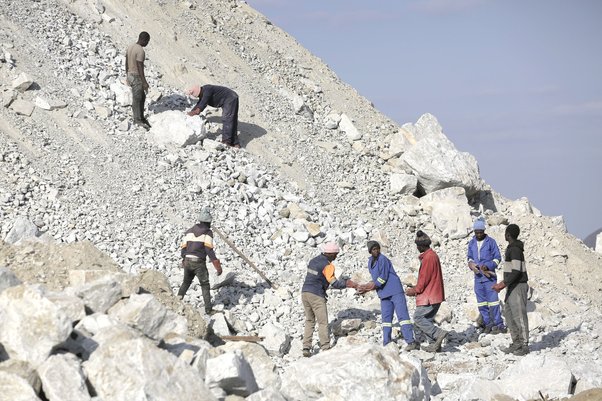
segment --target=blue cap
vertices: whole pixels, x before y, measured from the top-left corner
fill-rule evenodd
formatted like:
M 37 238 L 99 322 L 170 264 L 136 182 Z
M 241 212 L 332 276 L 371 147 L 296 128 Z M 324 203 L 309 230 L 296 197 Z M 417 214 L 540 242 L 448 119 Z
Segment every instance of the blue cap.
M 484 231 L 485 229 L 485 222 L 482 220 L 481 219 L 477 219 L 474 223 L 473 228 L 473 230 L 480 230 Z

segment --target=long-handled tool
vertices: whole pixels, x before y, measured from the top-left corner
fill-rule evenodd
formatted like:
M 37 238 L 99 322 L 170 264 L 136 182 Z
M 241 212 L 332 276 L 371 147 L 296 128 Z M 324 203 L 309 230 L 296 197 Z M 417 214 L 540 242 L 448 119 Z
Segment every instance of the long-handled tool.
M 218 228 L 213 226 L 212 230 L 220 236 L 220 238 L 230 246 L 235 253 L 236 253 L 252 267 L 265 281 L 271 287 L 275 289 L 278 287 L 271 282 L 259 268 L 245 255 L 240 251 L 228 237 L 226 237 L 224 233 Z

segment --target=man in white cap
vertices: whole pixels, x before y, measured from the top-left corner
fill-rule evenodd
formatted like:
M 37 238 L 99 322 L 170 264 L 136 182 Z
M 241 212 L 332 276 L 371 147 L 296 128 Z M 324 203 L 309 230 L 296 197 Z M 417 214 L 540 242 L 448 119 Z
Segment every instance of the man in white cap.
M 181 247 L 182 265 L 184 269 L 184 275 L 183 282 L 177 294 L 182 300 L 196 275 L 200 283 L 202 292 L 205 310 L 207 314 L 212 314 L 212 306 L 210 292 L 209 274 L 206 265 L 206 259 L 208 256 L 216 270 L 218 276 L 222 274 L 221 262 L 217 258 L 213 249 L 213 234 L 210 228 L 212 220 L 212 216 L 208 208 L 204 208 L 201 212 L 199 218 L 199 223 L 196 224 L 185 233 L 184 239 Z
M 332 262 L 335 260 L 340 250 L 338 245 L 334 242 L 330 242 L 325 244 L 320 255 L 310 260 L 302 290 L 302 302 L 304 307 L 305 319 L 305 325 L 303 339 L 303 356 L 307 357 L 311 356 L 312 339 L 316 321 L 318 324 L 318 333 L 321 351 L 330 350 L 330 339 L 328 327 L 327 297 L 326 290 L 331 286 L 336 289 L 357 288 L 357 284 L 350 279 L 344 278 L 337 279 L 335 275 L 335 267 Z
M 208 106 L 218 108 L 222 108 L 222 142 L 227 145 L 233 147 L 240 148 L 237 132 L 239 100 L 238 95 L 235 91 L 226 87 L 214 85 L 195 85 L 186 90 L 187 95 L 199 98 L 199 100 L 190 112 L 186 113 L 190 116 L 198 115 Z

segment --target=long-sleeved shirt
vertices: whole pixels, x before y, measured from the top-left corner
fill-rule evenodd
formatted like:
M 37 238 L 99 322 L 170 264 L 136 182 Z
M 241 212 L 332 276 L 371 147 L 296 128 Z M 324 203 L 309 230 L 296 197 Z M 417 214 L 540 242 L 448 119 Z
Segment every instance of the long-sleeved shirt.
M 380 254 L 376 260 L 371 255 L 368 260 L 368 268 L 371 275 L 372 279 L 376 286 L 376 290 L 380 299 L 387 298 L 393 295 L 403 293 L 403 288 L 400 280 L 396 273 L 390 260 L 384 254 Z
M 522 241 L 518 240 L 515 240 L 509 244 L 505 253 L 505 262 L 503 266 L 503 280 L 507 288 L 507 292 L 509 292 L 519 283 L 524 283 L 528 282 L 528 276 L 526 268 L 526 263 L 524 257 L 524 245 Z
M 346 288 L 346 279 L 337 279 L 335 275 L 335 267 L 333 263 L 329 261 L 325 255 L 323 254 L 311 259 L 308 265 L 307 272 L 302 289 L 302 292 L 309 292 L 324 298 L 327 298 L 326 291 L 331 284 L 334 289 L 342 289 Z
M 209 227 L 204 223 L 195 224 L 195 225 L 186 231 L 181 248 L 181 254 L 182 258 L 189 256 L 196 257 L 204 262 L 208 256 L 211 261 L 217 260 L 217 258 L 213 249 L 213 234 Z
M 471 261 L 479 266 L 484 265 L 495 275 L 495 271 L 501 260 L 501 256 L 498 245 L 494 239 L 486 235 L 485 238 L 479 242 L 474 236 L 469 243 L 468 248 L 467 257 L 469 262 Z M 496 280 L 495 276 L 488 278 L 483 273 L 477 273 L 475 276 L 475 280 L 481 282 L 493 281 Z
M 430 248 L 419 255 L 421 263 L 419 271 L 418 281 L 415 287 L 416 295 L 416 306 L 423 306 L 442 303 L 445 300 L 444 287 L 441 264 L 438 255 Z
M 219 108 L 223 107 L 224 103 L 228 100 L 234 99 L 238 97 L 237 93 L 230 89 L 226 87 L 214 85 L 204 85 L 202 87 L 201 96 L 194 108 L 198 108 L 202 112 L 206 107 L 208 105 L 212 107 Z

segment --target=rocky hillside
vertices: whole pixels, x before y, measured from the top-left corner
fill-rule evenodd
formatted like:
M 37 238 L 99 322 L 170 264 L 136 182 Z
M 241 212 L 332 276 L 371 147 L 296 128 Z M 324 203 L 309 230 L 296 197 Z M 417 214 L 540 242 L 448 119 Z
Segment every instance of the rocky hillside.
M 475 157 L 458 151 L 431 114 L 399 127 L 343 82 L 327 66 L 244 2 L 219 0 L 208 2 L 169 0 L 0 0 L 0 239 L 0 368 L 0 399 L 68 399 L 224 399 L 277 400 L 332 399 L 426 399 L 443 400 L 559 398 L 602 388 L 601 309 L 602 258 L 566 231 L 561 217 L 544 216 L 526 199 L 508 200 L 481 181 Z M 401 352 L 395 344 L 381 348 L 380 309 L 375 295 L 357 296 L 352 290 L 332 291 L 328 305 L 336 346 L 330 351 L 301 359 L 303 318 L 299 292 L 308 261 L 325 241 L 337 240 L 344 250 L 336 261 L 337 273 L 367 281 L 365 242 L 376 238 L 406 283 L 416 279 L 418 263 L 413 238 L 418 228 L 428 232 L 443 263 L 447 300 L 437 319 L 452 333 L 441 353 Z M 476 302 L 465 257 L 472 221 L 479 216 L 486 218 L 489 233 L 505 249 L 503 234 L 506 224 L 517 223 L 522 229 L 532 290 L 529 306 L 532 354 L 522 358 L 508 357 L 498 349 L 509 342 L 508 336 L 479 335 L 476 329 Z M 200 289 L 194 283 L 182 303 L 172 295 L 180 285 L 179 241 L 204 205 L 213 208 L 216 226 L 269 277 L 272 288 L 217 236 L 216 249 L 226 273 L 210 281 L 224 284 L 212 291 L 218 314 L 203 317 Z M 212 83 L 231 87 L 240 95 L 239 129 L 242 149 L 225 149 L 217 140 L 221 127 L 219 110 L 207 110 L 198 130 L 190 128 L 182 111 L 193 105 L 182 90 L 191 83 Z M 153 128 L 149 133 L 132 126 L 127 87 L 123 87 L 124 50 L 143 29 L 151 34 L 145 71 L 151 88 L 146 105 Z M 263 339 L 259 344 L 219 340 L 232 335 Z M 63 384 L 54 372 L 79 379 Z M 317 372 L 331 371 L 327 380 Z

